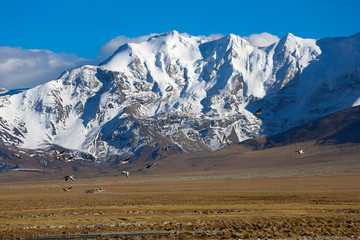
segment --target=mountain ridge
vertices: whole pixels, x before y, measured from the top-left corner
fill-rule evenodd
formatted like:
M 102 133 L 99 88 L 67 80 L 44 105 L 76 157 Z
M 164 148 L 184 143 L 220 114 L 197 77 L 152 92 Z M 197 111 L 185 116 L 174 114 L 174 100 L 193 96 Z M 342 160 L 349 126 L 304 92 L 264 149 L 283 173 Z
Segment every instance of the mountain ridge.
M 316 141 L 315 144 L 327 145 L 340 144 L 356 144 L 360 143 L 360 106 L 352 107 L 331 114 L 301 126 L 297 126 L 278 134 L 266 137 L 246 140 L 238 144 L 252 147 L 256 150 L 260 150 L 288 145 L 292 144 L 312 141 Z
M 64 72 L 59 79 L 16 94 L 0 96 L 0 136 L 7 145 L 15 144 L 28 149 L 46 148 L 56 145 L 90 154 L 101 161 L 111 161 L 131 156 L 135 158 L 153 159 L 160 156 L 160 149 L 165 145 L 175 152 L 211 151 L 227 146 L 217 140 L 225 136 L 234 135 L 240 141 L 264 135 L 272 135 L 290 128 L 360 103 L 360 60 L 359 53 L 355 51 L 345 51 L 346 55 L 353 54 L 351 57 L 342 55 L 342 49 L 359 49 L 360 45 L 356 35 L 343 39 L 334 38 L 321 40 L 302 39 L 289 34 L 276 43 L 266 47 L 255 47 L 241 37 L 231 34 L 217 40 L 204 42 L 199 38 L 172 31 L 154 36 L 143 42 L 124 45 L 118 48 L 113 55 L 97 66 L 86 65 Z M 347 60 L 341 64 L 348 66 L 345 70 L 337 68 L 329 74 L 322 74 L 323 68 L 337 65 L 337 59 Z M 252 113 L 262 107 L 262 114 L 257 117 Z M 340 98 L 341 102 L 337 103 L 338 98 L 346 94 L 347 98 Z M 333 48 L 334 43 L 339 43 L 339 49 Z M 317 81 L 311 89 L 311 83 L 315 78 Z
M 198 176 L 202 175 L 215 176 L 222 173 L 229 177 L 235 174 L 247 177 L 252 175 L 257 177 L 262 176 L 273 177 L 277 175 L 291 176 L 341 174 L 358 173 L 358 148 L 360 141 L 359 133 L 360 117 L 360 106 L 349 108 L 322 118 L 302 126 L 298 126 L 274 136 L 251 139 L 211 152 L 200 152 L 182 153 L 170 148 L 166 151 L 159 149 L 152 162 L 156 162 L 161 166 L 148 172 L 146 167 L 149 162 L 147 158 L 135 158 L 131 156 L 122 159 L 110 158 L 106 163 L 84 153 L 75 157 L 74 161 L 68 162 L 55 160 L 54 148 L 36 150 L 8 149 L 0 139 L 0 170 L 1 176 L 0 181 L 16 181 L 32 179 L 57 179 L 60 173 L 75 174 L 80 178 L 119 176 L 123 170 L 130 171 L 132 176 L 141 175 L 194 175 Z M 52 146 L 59 152 L 65 151 L 64 159 L 68 159 L 74 152 L 69 149 L 65 149 L 60 146 Z M 153 154 L 153 149 L 144 146 L 143 151 L 149 151 L 149 154 Z M 305 153 L 300 155 L 296 152 L 303 147 Z M 14 156 L 19 153 L 19 157 Z

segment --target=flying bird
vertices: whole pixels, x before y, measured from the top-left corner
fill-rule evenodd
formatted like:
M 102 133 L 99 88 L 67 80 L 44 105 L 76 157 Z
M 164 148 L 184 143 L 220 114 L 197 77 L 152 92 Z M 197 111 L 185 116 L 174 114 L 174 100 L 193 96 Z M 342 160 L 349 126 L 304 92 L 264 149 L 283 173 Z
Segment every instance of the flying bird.
M 57 156 L 63 156 L 65 153 L 65 151 L 62 151 L 58 153 L 56 149 L 54 149 L 56 157 Z
M 64 157 L 65 151 L 62 151 L 58 153 L 56 149 L 54 149 L 55 153 L 55 159 L 57 160 L 61 160 L 61 159 L 65 160 L 65 155 Z
M 127 171 L 122 171 L 122 174 L 126 174 L 125 175 L 128 179 L 129 175 L 129 172 Z
M 20 154 L 19 153 L 15 153 L 11 155 L 14 156 L 18 158 L 20 158 Z
M 261 113 L 261 108 L 260 108 L 254 113 L 255 117 L 256 115 L 260 115 Z
M 74 161 L 74 157 L 72 156 L 70 157 L 66 159 L 65 158 L 65 162 L 70 162 Z
M 304 150 L 302 149 L 301 149 L 297 151 L 299 154 L 304 154 Z
M 149 163 L 148 165 L 147 163 L 147 168 L 149 168 L 153 166 L 158 166 L 160 164 L 154 163 Z
M 70 187 L 68 188 L 67 189 L 65 188 L 62 189 L 66 192 L 71 191 L 72 187 Z
M 127 158 L 121 161 L 120 160 L 120 164 L 125 164 L 129 163 L 130 158 Z
M 65 181 L 68 181 L 69 179 L 73 181 L 75 181 L 73 176 L 72 175 L 70 176 L 65 176 Z

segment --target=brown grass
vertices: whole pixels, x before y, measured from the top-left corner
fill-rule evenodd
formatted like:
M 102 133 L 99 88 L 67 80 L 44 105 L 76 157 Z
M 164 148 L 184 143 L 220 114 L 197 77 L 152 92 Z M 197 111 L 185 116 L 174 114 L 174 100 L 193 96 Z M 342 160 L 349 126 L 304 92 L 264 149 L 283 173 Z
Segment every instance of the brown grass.
M 0 184 L 2 191 L 0 195 L 0 236 L 21 237 L 56 235 L 93 234 L 110 239 L 141 239 L 148 232 L 156 235 L 146 235 L 146 239 L 199 239 L 276 238 L 325 237 L 360 238 L 360 176 L 338 176 L 291 178 L 270 178 L 248 179 L 224 178 L 211 179 L 183 178 L 166 176 L 162 177 L 84 179 L 80 179 L 72 184 L 73 192 L 63 192 L 62 187 L 70 183 L 59 181 L 47 181 Z M 86 189 L 103 187 L 106 192 L 85 194 Z M 136 236 L 124 235 L 127 233 L 136 233 Z

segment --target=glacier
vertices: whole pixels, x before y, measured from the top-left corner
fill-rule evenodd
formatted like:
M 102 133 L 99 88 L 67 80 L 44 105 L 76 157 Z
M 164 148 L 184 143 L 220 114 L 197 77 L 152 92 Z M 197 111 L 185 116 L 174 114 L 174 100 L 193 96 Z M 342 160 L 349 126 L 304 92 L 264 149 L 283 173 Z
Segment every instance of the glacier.
M 360 34 L 342 38 L 304 39 L 297 37 L 290 33 L 270 46 L 261 47 L 252 45 L 244 38 L 231 34 L 212 41 L 174 31 L 152 36 L 148 40 L 138 43 L 131 43 L 120 46 L 113 55 L 97 66 L 87 65 L 65 71 L 59 79 L 50 81 L 45 84 L 13 94 L 3 93 L 0 97 L 0 138 L 7 145 L 13 145 L 26 149 L 43 149 L 56 146 L 90 154 L 100 161 L 116 160 L 131 156 L 137 158 L 154 158 L 160 154 L 162 146 L 170 146 L 169 153 L 201 151 L 213 151 L 228 145 L 220 140 L 225 136 L 234 144 L 249 139 L 261 136 L 275 134 L 343 109 L 360 104 Z M 258 116 L 252 115 L 258 108 L 262 108 L 262 114 Z

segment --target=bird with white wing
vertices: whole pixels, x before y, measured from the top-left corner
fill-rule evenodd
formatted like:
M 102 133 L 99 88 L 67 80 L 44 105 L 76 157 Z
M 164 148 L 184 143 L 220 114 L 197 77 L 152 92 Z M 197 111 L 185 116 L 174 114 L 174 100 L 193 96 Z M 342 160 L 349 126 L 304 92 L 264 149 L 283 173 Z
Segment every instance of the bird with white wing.
M 129 172 L 127 171 L 122 171 L 122 175 L 123 173 L 128 179 L 129 176 Z

